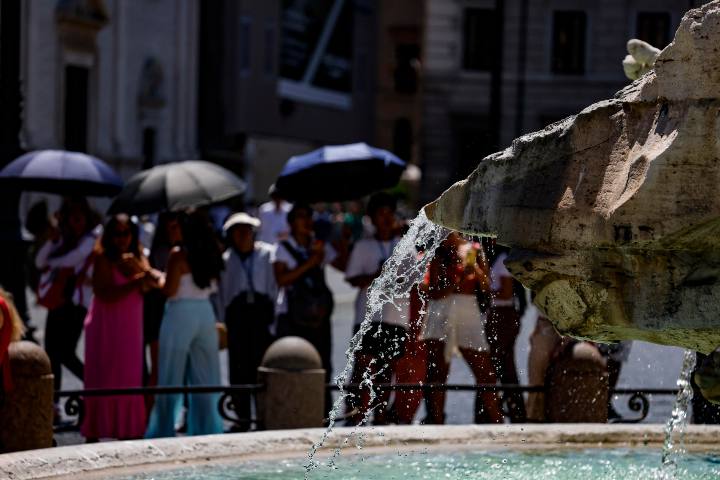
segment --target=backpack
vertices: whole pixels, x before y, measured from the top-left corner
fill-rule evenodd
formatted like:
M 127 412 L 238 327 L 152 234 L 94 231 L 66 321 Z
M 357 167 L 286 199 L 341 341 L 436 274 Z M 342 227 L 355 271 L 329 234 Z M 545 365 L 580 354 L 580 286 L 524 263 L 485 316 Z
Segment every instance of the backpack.
M 318 328 L 331 317 L 334 306 L 334 301 L 331 292 L 326 283 L 322 267 L 318 266 L 311 269 L 290 286 L 286 287 L 287 307 L 287 318 L 290 327 L 313 328 Z M 291 246 L 286 240 L 282 244 L 299 265 L 306 262 L 308 258 Z

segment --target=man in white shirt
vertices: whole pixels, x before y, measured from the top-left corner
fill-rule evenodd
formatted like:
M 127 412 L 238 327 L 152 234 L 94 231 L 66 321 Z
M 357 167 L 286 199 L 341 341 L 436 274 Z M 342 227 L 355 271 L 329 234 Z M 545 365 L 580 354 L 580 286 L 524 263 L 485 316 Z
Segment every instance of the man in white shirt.
M 374 236 L 358 240 L 352 250 L 345 273 L 347 282 L 360 289 L 355 304 L 355 322 L 354 333 L 358 332 L 366 315 L 368 296 L 368 288 L 374 279 L 379 276 L 383 265 L 391 255 L 400 238 L 396 236 L 396 201 L 390 194 L 381 193 L 373 196 L 368 203 L 367 212 L 375 228 Z M 352 383 L 360 383 L 368 370 L 371 375 L 375 376 L 374 383 L 391 383 L 395 362 L 404 355 L 408 334 L 409 310 L 409 299 L 394 299 L 394 304 L 388 303 L 368 321 L 373 322 L 362 338 L 361 349 L 356 355 Z M 370 391 L 363 391 L 355 393 L 361 397 L 348 397 L 348 411 L 355 412 L 350 421 L 355 424 L 359 423 L 368 411 L 377 405 L 369 405 Z M 382 406 L 374 410 L 374 424 L 382 424 L 386 422 L 386 409 Z M 389 392 L 378 393 L 375 401 L 387 406 Z
M 227 239 L 228 248 L 223 255 L 225 266 L 221 276 L 215 301 L 218 319 L 226 324 L 228 333 L 229 381 L 231 385 L 256 383 L 257 371 L 266 350 L 273 340 L 272 328 L 275 318 L 275 306 L 277 290 L 272 263 L 274 246 L 255 240 L 255 233 L 261 221 L 245 213 L 235 213 L 228 218 L 222 227 Z M 233 399 L 239 418 L 251 418 L 251 399 L 245 395 L 239 395 Z M 249 429 L 249 424 L 243 426 L 243 430 Z
M 310 206 L 296 203 L 288 214 L 287 219 L 290 226 L 290 236 L 277 244 L 272 260 L 277 283 L 280 288 L 276 308 L 278 336 L 299 336 L 309 341 L 317 350 L 321 358 L 327 381 L 331 380 L 332 370 L 331 326 L 330 319 L 334 306 L 332 294 L 326 283 L 324 267 L 329 264 L 340 270 L 344 270 L 345 258 L 330 245 L 315 238 L 313 228 L 313 211 Z M 330 396 L 326 395 L 326 404 L 330 407 Z
M 257 240 L 270 244 L 274 244 L 280 241 L 288 238 L 290 229 L 287 219 L 287 215 L 293 206 L 283 199 L 277 191 L 274 184 L 270 187 L 269 194 L 271 200 L 261 205 L 258 210 L 258 215 L 261 222 L 257 235 Z

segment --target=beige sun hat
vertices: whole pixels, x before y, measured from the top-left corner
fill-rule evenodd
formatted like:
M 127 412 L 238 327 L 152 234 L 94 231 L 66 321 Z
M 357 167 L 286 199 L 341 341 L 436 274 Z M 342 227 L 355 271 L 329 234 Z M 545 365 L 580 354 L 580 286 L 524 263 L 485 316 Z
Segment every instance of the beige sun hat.
M 257 229 L 261 225 L 261 221 L 257 218 L 250 215 L 244 212 L 232 214 L 225 222 L 223 228 L 224 233 L 226 233 L 233 227 L 239 225 L 250 225 L 253 229 Z

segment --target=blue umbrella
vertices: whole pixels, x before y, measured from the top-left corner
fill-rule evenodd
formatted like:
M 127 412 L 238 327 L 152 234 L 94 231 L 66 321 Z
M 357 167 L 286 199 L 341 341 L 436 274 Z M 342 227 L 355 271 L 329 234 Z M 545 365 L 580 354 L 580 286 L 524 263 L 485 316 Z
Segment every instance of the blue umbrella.
M 83 153 L 58 150 L 39 150 L 24 154 L 0 170 L 0 185 L 10 186 L 22 190 L 54 193 L 63 195 L 100 196 L 114 196 L 122 189 L 123 181 L 115 171 L 100 159 Z
M 281 172 L 275 184 L 279 193 L 289 200 L 311 202 L 326 201 L 340 201 L 356 199 L 380 190 L 393 187 L 397 184 L 406 165 L 402 160 L 390 152 L 361 143 L 333 146 L 326 146 L 306 154 L 290 158 Z

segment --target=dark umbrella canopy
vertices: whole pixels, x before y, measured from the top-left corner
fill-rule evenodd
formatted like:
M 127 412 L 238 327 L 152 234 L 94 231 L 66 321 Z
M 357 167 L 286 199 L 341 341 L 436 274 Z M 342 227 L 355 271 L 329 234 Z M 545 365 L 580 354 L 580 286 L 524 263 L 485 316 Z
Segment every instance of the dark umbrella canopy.
M 168 210 L 175 211 L 208 205 L 226 200 L 244 193 L 246 184 L 231 171 L 217 165 L 205 161 L 193 160 L 162 165 L 140 172 L 130 178 L 123 189 L 113 202 L 108 213 L 126 213 L 139 215 Z
M 5 167 L 0 172 L 0 185 L 9 186 L 22 190 L 45 192 L 65 195 L 114 196 L 122 190 L 123 182 L 116 172 L 101 160 L 93 156 L 82 153 L 59 150 L 40 150 L 27 153 L 19 157 Z
M 327 146 L 303 155 L 292 157 L 287 163 L 276 181 L 277 191 L 287 199 L 295 201 L 318 202 L 342 201 L 356 199 L 380 190 L 396 186 L 406 165 L 402 160 L 388 151 L 372 147 L 364 143 L 336 146 Z

